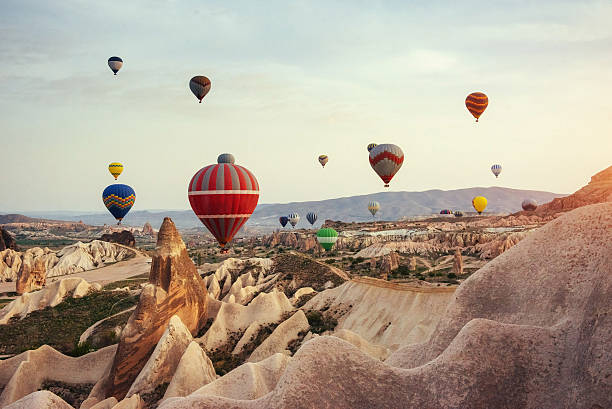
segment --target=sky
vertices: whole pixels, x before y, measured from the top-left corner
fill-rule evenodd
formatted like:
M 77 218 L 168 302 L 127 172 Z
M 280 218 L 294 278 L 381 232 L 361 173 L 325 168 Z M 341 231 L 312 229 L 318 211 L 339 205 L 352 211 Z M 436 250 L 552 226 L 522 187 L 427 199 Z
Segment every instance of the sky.
M 0 165 L 0 212 L 65 210 L 105 211 L 100 192 L 114 181 L 107 169 L 108 162 L 121 161 L 126 167 L 118 182 L 132 185 L 137 197 L 134 209 L 188 209 L 187 185 L 193 174 L 225 152 L 234 154 L 237 163 L 252 171 L 260 183 L 260 203 L 281 203 L 375 193 L 385 188 L 368 163 L 367 143 L 399 144 L 406 156 L 402 167 L 391 183 L 391 192 L 493 186 L 571 193 L 587 183 L 592 175 L 612 164 L 612 1 L 265 1 L 61 1 L 3 0 L 0 4 Z M 477 90 L 489 95 L 489 106 L 477 125 L 463 104 L 466 96 Z M 205 75 L 213 81 L 211 91 L 200 105 L 187 86 L 193 75 Z M 116 77 L 107 66 L 107 58 L 116 55 L 124 58 L 124 66 Z M 489 171 L 493 163 L 503 164 L 503 172 L 498 180 Z M 323 170 L 316 159 L 326 153 L 330 161 Z

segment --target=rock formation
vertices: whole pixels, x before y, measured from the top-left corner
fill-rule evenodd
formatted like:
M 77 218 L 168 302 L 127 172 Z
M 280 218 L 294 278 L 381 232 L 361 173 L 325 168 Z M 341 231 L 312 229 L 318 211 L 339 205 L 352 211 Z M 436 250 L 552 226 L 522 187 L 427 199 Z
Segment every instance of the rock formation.
M 148 283 L 143 289 L 137 306 L 122 332 L 116 355 L 108 376 L 94 391 L 104 396 L 94 396 L 99 399 L 113 396 L 120 400 L 126 395 L 132 384 L 147 362 L 167 327 L 171 317 L 177 315 L 192 335 L 196 335 L 206 322 L 207 316 L 207 294 L 205 285 L 188 255 L 187 250 L 171 218 L 165 218 L 158 233 L 157 246 L 153 258 Z
M 100 239 L 102 241 L 121 244 L 130 247 L 135 247 L 135 239 L 133 234 L 128 230 L 124 230 L 120 232 L 114 232 L 102 235 Z
M 25 257 L 22 262 L 21 267 L 17 276 L 16 287 L 16 293 L 19 295 L 38 290 L 45 286 L 47 268 L 44 257 L 39 257 L 35 259 Z
M 46 390 L 40 390 L 32 393 L 5 407 L 5 409 L 75 409 L 58 396 Z
M 216 375 L 215 370 L 212 363 L 203 350 L 196 342 L 192 341 L 188 346 L 180 360 L 180 361 L 169 385 L 165 392 L 164 399 L 187 396 L 196 390 L 216 380 Z
M 423 342 L 407 346 L 396 351 L 383 363 L 366 355 L 352 345 L 336 337 L 320 336 L 305 343 L 294 356 L 273 391 L 251 402 L 219 397 L 193 395 L 164 404 L 160 409 L 213 408 L 222 409 L 284 407 L 302 408 L 311 407 L 358 408 L 407 406 L 417 408 L 537 408 L 541 409 L 574 408 L 612 408 L 612 351 L 609 347 L 612 328 L 612 316 L 609 312 L 612 295 L 612 202 L 577 208 L 534 232 L 471 276 L 459 287 L 432 334 Z
M 7 324 L 11 318 L 16 317 L 22 318 L 31 312 L 49 307 L 53 307 L 62 302 L 65 298 L 70 297 L 76 298 L 84 296 L 92 291 L 99 291 L 102 286 L 98 283 L 89 284 L 84 278 L 73 277 L 59 280 L 38 291 L 30 293 L 25 293 L 12 301 L 0 310 L 0 325 Z
M 463 273 L 463 261 L 461 253 L 459 249 L 457 249 L 453 257 L 453 262 L 452 273 L 456 274 L 457 275 L 462 275 Z
M 145 222 L 142 229 L 142 234 L 148 236 L 155 237 L 156 233 L 149 222 Z
M 2 251 L 8 249 L 18 251 L 17 243 L 16 242 L 12 235 L 6 230 L 4 228 L 0 227 L 0 251 Z
M 416 271 L 417 265 L 417 261 L 415 256 L 412 256 L 410 259 L 409 270 L 412 271 Z

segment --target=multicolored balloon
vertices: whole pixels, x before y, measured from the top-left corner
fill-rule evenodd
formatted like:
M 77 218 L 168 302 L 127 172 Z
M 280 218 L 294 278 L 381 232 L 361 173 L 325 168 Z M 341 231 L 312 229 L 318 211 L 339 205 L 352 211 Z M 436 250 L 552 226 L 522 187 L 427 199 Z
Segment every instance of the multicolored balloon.
M 478 196 L 473 198 L 472 203 L 473 206 L 476 211 L 480 214 L 486 209 L 488 203 L 486 198 L 482 196 Z
M 291 213 L 287 216 L 290 224 L 291 224 L 293 228 L 299 222 L 300 218 L 300 217 L 297 213 L 293 212 L 294 213 Z
M 220 246 L 224 248 L 251 216 L 257 204 L 259 196 L 259 185 L 254 175 L 247 169 L 234 163 L 234 157 L 230 154 L 221 154 L 217 160 L 217 164 L 206 166 L 195 173 L 188 186 L 188 196 L 190 204 L 195 214 L 217 240 Z
M 444 209 L 440 211 L 440 214 L 445 215 L 451 215 L 454 213 L 450 210 L 448 209 Z
M 465 101 L 465 104 L 470 113 L 476 118 L 476 122 L 478 122 L 479 118 L 486 109 L 488 105 L 488 99 L 487 95 L 481 92 L 475 92 L 468 95 Z
M 384 187 L 389 187 L 389 183 L 396 173 L 398 172 L 402 165 L 404 160 L 404 154 L 399 146 L 391 144 L 381 144 L 376 146 L 370 151 L 369 160 L 371 165 L 374 170 L 384 182 Z
M 313 212 L 309 212 L 308 214 L 307 212 L 306 218 L 311 225 L 314 225 L 318 218 L 317 214 L 316 214 Z
M 319 163 L 323 166 L 321 167 L 325 167 L 325 165 L 328 161 L 328 156 L 326 155 L 320 155 L 318 158 Z
M 117 75 L 117 72 L 121 69 L 123 64 L 123 60 L 119 57 L 115 56 L 108 58 L 108 64 L 109 68 L 113 71 L 114 75 Z
M 368 152 L 371 152 L 372 149 L 378 145 L 375 143 L 371 143 L 367 145 L 367 148 Z
M 199 101 L 200 104 L 204 98 L 210 90 L 211 86 L 211 81 L 207 77 L 203 76 L 195 76 L 190 80 L 189 85 L 190 89 Z
M 327 251 L 331 250 L 338 238 L 338 233 L 332 228 L 321 228 L 317 233 L 317 239 L 320 245 Z
M 109 211 L 118 222 L 117 225 L 121 224 L 122 219 L 125 217 L 135 203 L 135 191 L 130 186 L 122 184 L 114 184 L 105 188 L 102 194 L 102 197 L 104 204 Z
M 122 172 L 124 168 L 122 164 L 118 162 L 113 162 L 108 165 L 108 169 L 109 171 L 115 179 L 116 181 L 118 177 Z
M 522 206 L 523 210 L 528 211 L 534 211 L 537 209 L 538 205 L 537 201 L 533 199 L 526 199 L 522 202 Z
M 281 225 L 283 228 L 287 225 L 288 221 L 288 218 L 286 216 L 282 216 L 278 218 Z
M 380 208 L 380 206 L 379 202 L 375 201 L 370 201 L 368 204 L 368 211 L 372 214 L 373 218 L 377 212 Z
M 491 170 L 493 174 L 494 174 L 496 178 L 498 177 L 502 170 L 502 166 L 498 164 L 495 164 L 491 166 Z
M 455 217 L 463 217 L 464 213 L 463 215 L 463 212 L 459 211 L 455 211 L 454 214 Z

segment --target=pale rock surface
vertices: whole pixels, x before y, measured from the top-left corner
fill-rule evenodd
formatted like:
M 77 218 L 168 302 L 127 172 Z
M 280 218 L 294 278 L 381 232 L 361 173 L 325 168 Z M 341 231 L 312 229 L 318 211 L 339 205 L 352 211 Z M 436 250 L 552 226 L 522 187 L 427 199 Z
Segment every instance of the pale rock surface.
M 23 318 L 33 311 L 55 306 L 62 302 L 65 298 L 70 297 L 76 298 L 81 297 L 92 291 L 98 291 L 102 288 L 98 283 L 90 284 L 85 279 L 76 277 L 62 279 L 51 284 L 38 291 L 30 293 L 25 293 L 12 301 L 0 310 L 0 325 L 5 324 L 13 317 L 18 317 Z
M 192 335 L 182 322 L 178 316 L 174 315 L 170 319 L 167 327 L 145 365 L 138 375 L 125 396 L 129 397 L 135 394 L 143 395 L 143 394 L 154 391 L 157 386 L 163 383 L 169 383 L 186 349 L 193 339 Z
M 463 273 L 463 261 L 461 252 L 457 249 L 454 254 L 453 259 L 452 273 L 456 274 L 457 275 L 462 275 Z
M 389 349 L 383 346 L 377 345 L 370 343 L 357 334 L 351 331 L 345 329 L 341 329 L 333 332 L 330 335 L 337 337 L 346 341 L 350 343 L 356 347 L 362 352 L 370 356 L 383 361 L 388 357 L 390 353 Z
M 255 363 L 246 363 L 233 370 L 224 376 L 199 389 L 185 398 L 172 398 L 167 400 L 159 406 L 159 409 L 182 408 L 188 408 L 190 403 L 197 406 L 190 407 L 198 408 L 197 403 L 202 396 L 217 396 L 240 400 L 248 400 L 257 399 L 265 395 L 274 389 L 291 359 L 290 357 L 280 353 L 272 356 L 265 360 Z
M 5 407 L 5 409 L 75 409 L 58 396 L 46 390 L 40 390 L 32 393 Z
M 89 408 L 87 409 L 110 409 L 114 408 L 117 404 L 118 402 L 116 398 L 112 397 L 109 398 L 104 400 L 97 403 Z M 82 404 L 80 408 L 81 409 L 85 409 Z
M 212 363 L 203 350 L 197 343 L 192 341 L 188 346 L 181 358 L 163 398 L 164 400 L 173 397 L 181 397 L 186 396 L 198 389 L 214 381 L 217 377 Z
M 136 394 L 122 400 L 111 409 L 146 409 L 146 404 L 138 394 Z
M 211 396 L 190 396 L 167 404 L 163 409 L 210 408 L 222 409 L 290 407 L 295 408 L 323 407 L 346 408 L 399 407 L 448 409 L 452 408 L 541 409 L 575 408 L 596 409 L 612 407 L 612 351 L 609 347 L 612 322 L 610 307 L 612 296 L 612 202 L 577 208 L 545 225 L 471 276 L 460 286 L 435 331 L 427 341 L 397 350 L 383 363 L 364 354 L 348 343 L 335 337 L 321 336 L 306 342 L 293 357 L 273 391 L 256 400 L 248 401 Z
M 315 292 L 314 288 L 308 287 L 302 287 L 296 291 L 290 299 L 290 302 L 295 305 L 299 300 L 302 296 L 311 294 Z
M 228 303 L 222 302 L 215 320 L 204 336 L 200 338 L 200 343 L 208 353 L 224 345 L 227 341 L 229 335 L 236 332 L 243 332 L 253 321 L 258 321 L 262 323 L 274 323 L 279 321 L 283 314 L 294 309 L 293 305 L 289 301 L 284 293 L 275 290 L 270 293 L 261 293 L 256 297 L 246 306 L 234 303 Z
M 130 388 L 156 348 L 172 317 L 176 315 L 192 335 L 196 335 L 205 324 L 208 317 L 207 313 L 208 295 L 204 284 L 188 254 L 186 247 L 171 219 L 165 218 L 158 233 L 157 245 L 152 261 L 148 284 L 142 290 L 139 301 L 122 332 L 115 358 L 108 374 L 96 384 L 89 397 L 100 400 L 112 396 L 122 400 Z M 176 359 L 177 365 L 182 353 Z
M 70 357 L 62 354 L 49 346 L 45 345 L 35 350 L 30 350 L 11 358 L 0 361 L 0 389 L 4 389 L 0 395 L 0 407 L 7 405 L 39 389 L 43 382 L 47 380 L 74 384 L 95 383 L 102 375 L 112 360 L 116 349 L 116 345 L 109 346 L 80 357 Z
M 455 287 L 417 287 L 406 284 L 394 283 L 366 277 L 360 277 L 352 280 L 338 287 L 319 293 L 304 305 L 303 309 L 307 311 L 311 310 L 338 309 L 348 311 L 338 319 L 336 330 L 346 329 L 358 334 L 368 342 L 384 346 L 388 348 L 395 344 L 407 344 L 427 341 L 454 296 Z
M 304 333 L 310 329 L 309 324 L 304 312 L 299 310 L 289 318 L 280 324 L 251 354 L 247 361 L 250 362 L 256 362 L 261 361 L 277 353 L 291 354 L 287 349 L 290 342 L 299 339 L 299 333 Z

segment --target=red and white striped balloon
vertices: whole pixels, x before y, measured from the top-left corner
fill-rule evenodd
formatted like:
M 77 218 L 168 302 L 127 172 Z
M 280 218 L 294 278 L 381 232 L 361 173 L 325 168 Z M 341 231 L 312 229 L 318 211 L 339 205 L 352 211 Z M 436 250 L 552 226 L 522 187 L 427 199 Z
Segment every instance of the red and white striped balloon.
M 371 165 L 374 170 L 385 183 L 384 187 L 389 187 L 389 183 L 394 176 L 402 166 L 404 158 L 404 154 L 399 146 L 391 144 L 378 144 L 369 152 L 369 160 Z
M 252 214 L 258 202 L 259 194 L 259 185 L 254 175 L 244 167 L 234 164 L 235 160 L 232 154 L 221 154 L 218 158 L 218 164 L 206 166 L 198 171 L 192 178 L 188 188 L 188 196 L 192 209 L 196 215 L 218 241 L 222 248 L 231 240 Z

